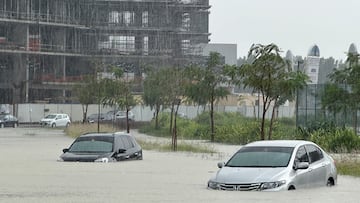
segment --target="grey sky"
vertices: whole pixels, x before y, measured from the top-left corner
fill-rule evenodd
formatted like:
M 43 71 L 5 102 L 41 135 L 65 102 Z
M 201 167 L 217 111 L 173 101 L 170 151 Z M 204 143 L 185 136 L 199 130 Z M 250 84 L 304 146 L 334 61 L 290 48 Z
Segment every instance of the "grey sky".
M 345 59 L 350 44 L 353 43 L 359 48 L 360 44 L 360 26 L 357 24 L 360 19 L 360 0 L 256 0 L 210 0 L 211 7 L 210 12 L 210 21 L 211 43 L 235 43 L 238 47 L 238 56 L 245 56 L 252 43 L 259 43 L 264 44 L 275 43 L 285 52 L 290 49 L 294 55 L 306 56 L 311 46 L 317 44 L 320 50 L 320 56 L 327 58 L 331 56 L 337 59 Z

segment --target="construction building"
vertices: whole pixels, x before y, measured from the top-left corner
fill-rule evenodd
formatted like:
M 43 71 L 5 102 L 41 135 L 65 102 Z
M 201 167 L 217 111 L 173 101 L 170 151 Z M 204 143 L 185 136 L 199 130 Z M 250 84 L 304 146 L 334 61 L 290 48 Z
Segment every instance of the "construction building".
M 196 63 L 202 60 L 200 46 L 209 42 L 209 0 L 0 0 L 0 104 L 7 104 L 38 102 L 71 102 L 72 90 L 72 84 L 81 80 L 85 75 L 94 74 L 94 67 L 106 70 L 109 64 L 122 68 L 137 75 L 141 75 L 142 70 L 147 67 L 168 66 L 180 66 L 189 63 Z

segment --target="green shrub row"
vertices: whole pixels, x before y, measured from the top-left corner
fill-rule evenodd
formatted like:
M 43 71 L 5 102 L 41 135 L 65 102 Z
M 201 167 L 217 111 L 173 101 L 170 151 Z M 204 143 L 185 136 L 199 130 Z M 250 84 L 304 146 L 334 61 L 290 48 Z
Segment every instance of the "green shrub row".
M 360 137 L 354 133 L 355 132 L 351 129 L 336 129 L 330 132 L 327 131 L 323 129 L 319 129 L 319 130 L 313 132 L 310 137 L 310 140 L 316 143 L 325 149 L 325 150 L 337 153 L 350 153 L 360 151 Z
M 349 152 L 360 151 L 360 136 L 356 135 L 351 128 L 349 129 L 337 127 L 332 123 L 321 122 L 309 124 L 307 128 L 300 128 L 296 129 L 295 124 L 295 119 L 287 118 L 277 119 L 273 126 L 273 130 L 271 139 L 277 139 L 288 140 L 301 139 L 313 141 L 326 150 L 332 152 L 342 152 L 346 153 Z M 215 113 L 214 117 L 215 127 L 215 142 L 231 144 L 237 144 L 241 145 L 260 139 L 260 121 L 253 118 L 247 118 L 238 113 Z M 177 134 L 179 139 L 195 139 L 210 140 L 210 120 L 208 112 L 204 112 L 194 119 L 177 118 Z M 159 115 L 159 129 L 154 130 L 155 121 L 151 122 L 150 126 L 145 126 L 140 129 L 141 132 L 157 136 L 166 136 L 171 137 L 170 128 L 170 113 L 163 113 Z M 269 121 L 266 121 L 266 126 L 269 126 Z M 268 137 L 266 131 L 266 140 Z

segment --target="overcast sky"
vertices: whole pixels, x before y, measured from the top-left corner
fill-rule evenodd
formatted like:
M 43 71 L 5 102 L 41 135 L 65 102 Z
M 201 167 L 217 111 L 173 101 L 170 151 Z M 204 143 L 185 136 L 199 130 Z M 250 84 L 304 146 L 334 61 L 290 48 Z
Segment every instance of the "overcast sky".
M 351 43 L 355 43 L 358 49 L 360 45 L 360 0 L 254 0 L 210 0 L 210 21 L 209 26 L 211 43 L 232 43 L 237 44 L 238 50 L 237 55 L 240 57 L 247 55 L 248 50 L 253 43 L 267 44 L 274 43 L 284 51 L 284 56 L 287 50 L 291 50 L 294 55 L 306 56 L 310 48 L 314 44 L 318 45 L 320 52 L 320 56 L 327 58 L 331 56 L 337 59 L 344 59 Z

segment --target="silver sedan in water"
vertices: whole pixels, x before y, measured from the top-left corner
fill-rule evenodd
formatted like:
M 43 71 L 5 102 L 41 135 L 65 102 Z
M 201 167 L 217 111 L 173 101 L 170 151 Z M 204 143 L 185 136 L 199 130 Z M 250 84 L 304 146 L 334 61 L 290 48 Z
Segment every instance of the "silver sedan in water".
M 336 184 L 337 178 L 337 171 L 334 160 L 323 150 L 313 142 L 297 140 L 275 140 L 273 141 L 259 141 L 248 144 L 242 147 L 225 163 L 218 163 L 219 171 L 208 182 L 208 188 L 212 189 L 225 190 L 248 191 L 250 190 L 267 191 L 292 190 L 302 188 L 320 186 L 332 186 Z

